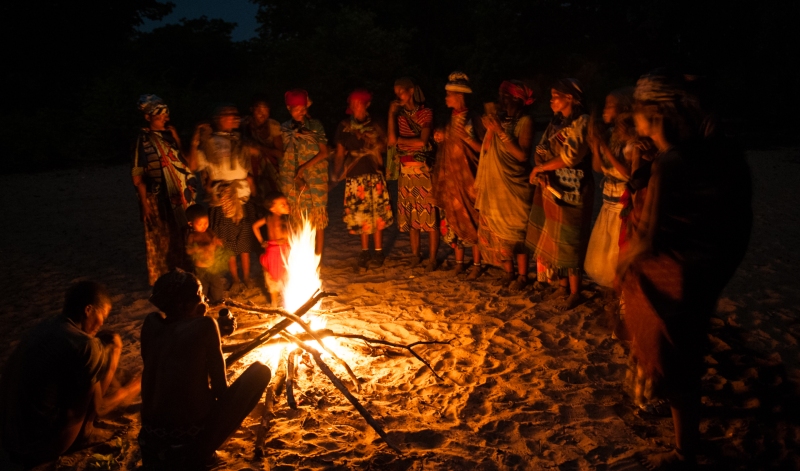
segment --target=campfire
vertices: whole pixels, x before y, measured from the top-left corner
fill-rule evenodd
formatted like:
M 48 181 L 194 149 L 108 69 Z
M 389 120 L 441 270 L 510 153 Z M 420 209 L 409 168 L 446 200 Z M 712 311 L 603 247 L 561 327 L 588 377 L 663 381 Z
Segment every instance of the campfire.
M 284 309 L 272 309 L 225 299 L 225 304 L 231 308 L 260 316 L 270 315 L 279 320 L 246 326 L 238 331 L 233 337 L 262 332 L 248 341 L 224 346 L 225 351 L 234 351 L 225 359 L 229 369 L 239 361 L 245 366 L 255 361 L 260 361 L 268 366 L 274 375 L 265 397 L 264 412 L 255 443 L 256 456 L 263 454 L 263 446 L 273 418 L 273 401 L 284 389 L 288 406 L 294 409 L 298 407 L 294 398 L 295 380 L 295 368 L 297 356 L 304 353 L 312 358 L 317 367 L 359 412 L 366 421 L 394 451 L 400 452 L 399 448 L 393 444 L 382 427 L 353 394 L 339 376 L 347 376 L 353 388 L 360 392 L 361 382 L 346 361 L 354 359 L 358 352 L 340 343 L 339 339 L 358 340 L 368 345 L 378 345 L 406 350 L 428 367 L 439 380 L 443 381 L 430 364 L 413 350 L 413 346 L 427 344 L 450 344 L 442 341 L 421 341 L 406 345 L 398 344 L 358 334 L 337 333 L 325 329 L 327 321 L 317 310 L 323 298 L 336 295 L 323 291 L 319 271 L 320 256 L 315 253 L 315 242 L 316 232 L 306 219 L 300 230 L 292 234 L 289 240 L 291 250 L 286 261 L 288 276 L 283 294 Z M 340 375 L 336 374 L 327 362 L 333 362 Z

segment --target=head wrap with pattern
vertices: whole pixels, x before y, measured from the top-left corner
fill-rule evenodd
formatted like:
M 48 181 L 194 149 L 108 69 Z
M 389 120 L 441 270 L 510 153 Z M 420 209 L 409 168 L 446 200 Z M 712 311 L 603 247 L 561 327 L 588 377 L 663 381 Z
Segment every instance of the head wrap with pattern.
M 290 107 L 299 106 L 305 106 L 307 107 L 311 105 L 311 102 L 308 96 L 308 91 L 301 89 L 294 89 L 286 92 L 284 97 L 286 105 Z
M 146 94 L 140 96 L 138 103 L 138 109 L 143 113 L 147 115 L 156 115 L 169 114 L 169 110 L 167 106 L 160 97 L 153 94 Z
M 370 103 L 372 99 L 372 94 L 368 91 L 364 89 L 357 89 L 350 93 L 347 99 L 348 107 L 346 111 L 347 114 L 352 114 L 351 103 L 354 101 L 360 102 L 365 104 L 365 105 Z
M 573 98 L 573 103 L 583 104 L 584 100 L 584 94 L 582 85 L 576 78 L 563 78 L 556 81 L 552 88 L 563 94 L 571 95 Z

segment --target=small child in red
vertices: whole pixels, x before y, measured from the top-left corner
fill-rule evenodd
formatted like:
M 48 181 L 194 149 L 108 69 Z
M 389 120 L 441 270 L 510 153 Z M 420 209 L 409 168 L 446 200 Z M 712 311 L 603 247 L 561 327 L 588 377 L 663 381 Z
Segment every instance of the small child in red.
M 285 261 L 289 253 L 289 247 L 287 239 L 287 225 L 286 221 L 289 210 L 288 200 L 280 193 L 275 192 L 265 196 L 263 205 L 269 214 L 254 223 L 252 227 L 257 239 L 266 250 L 260 257 L 260 261 L 264 270 L 266 286 L 270 294 L 272 306 L 277 307 L 278 297 L 284 286 L 286 273 Z M 261 230 L 262 226 L 266 226 L 268 240 L 264 242 Z

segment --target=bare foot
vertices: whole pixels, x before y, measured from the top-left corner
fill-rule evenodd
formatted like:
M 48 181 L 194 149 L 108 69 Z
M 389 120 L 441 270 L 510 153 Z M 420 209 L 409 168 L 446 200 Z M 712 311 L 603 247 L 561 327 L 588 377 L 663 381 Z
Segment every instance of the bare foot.
M 521 291 L 526 287 L 528 283 L 528 279 L 527 275 L 520 274 L 508 287 L 510 293 L 517 293 Z
M 453 272 L 456 276 L 466 271 L 465 265 L 462 260 L 462 262 L 460 263 L 456 262 L 455 267 L 453 268 Z
M 670 451 L 672 452 L 656 453 L 648 455 L 637 454 L 637 459 L 644 468 L 650 471 L 654 471 L 691 470 L 696 469 L 696 460 L 686 457 L 677 450 Z
M 516 279 L 514 273 L 508 272 L 506 272 L 503 276 L 494 282 L 493 281 L 493 286 L 502 286 L 504 287 L 508 285 Z
M 466 280 L 471 281 L 473 281 L 479 278 L 483 272 L 483 268 L 479 265 L 472 265 L 467 272 Z
M 563 303 L 559 303 L 558 309 L 563 311 L 570 310 L 576 307 L 582 303 L 583 299 L 579 293 L 571 293 L 566 299 Z
M 428 273 L 435 271 L 438 265 L 437 260 L 433 259 L 429 259 L 425 267 L 425 272 Z
M 414 268 L 420 264 L 422 260 L 420 256 L 418 255 L 412 255 L 411 259 L 410 268 Z
M 563 298 L 567 297 L 569 295 L 569 291 L 567 287 L 565 286 L 559 286 L 554 292 L 544 298 L 548 300 Z

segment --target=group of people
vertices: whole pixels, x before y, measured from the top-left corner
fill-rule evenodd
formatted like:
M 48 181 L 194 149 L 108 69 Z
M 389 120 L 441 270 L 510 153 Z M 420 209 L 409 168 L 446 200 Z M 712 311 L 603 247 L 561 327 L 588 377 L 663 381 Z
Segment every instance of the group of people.
M 534 95 L 524 83 L 511 80 L 501 83 L 498 103 L 486 105 L 482 117 L 467 108 L 470 82 L 463 72 L 451 73 L 446 86 L 446 104 L 453 111 L 447 126 L 437 129 L 420 87 L 408 78 L 396 80 L 386 128 L 369 115 L 372 94 L 358 89 L 348 96 L 348 117 L 339 124 L 331 151 L 321 124 L 308 116 L 309 95 L 300 89 L 285 93 L 286 104 L 292 119 L 281 125 L 269 119 L 268 103 L 255 100 L 251 116 L 240 123 L 235 106 L 217 107 L 212 125 L 199 125 L 185 158 L 176 131 L 167 125 L 169 111 L 159 98 L 147 94 L 139 102 L 149 126 L 141 131 L 134 157 L 133 179 L 139 193 L 147 243 L 149 275 L 154 287 L 151 302 L 161 311 L 148 316 L 142 328 L 143 377 L 110 388 L 122 344 L 118 336 L 98 332 L 110 309 L 110 295 L 99 284 L 81 283 L 68 293 L 63 314 L 43 323 L 21 342 L 6 364 L 0 387 L 0 442 L 11 460 L 27 467 L 64 452 L 91 428 L 91 420 L 142 391 L 142 429 L 139 439 L 145 465 L 154 469 L 202 466 L 254 406 L 270 379 L 269 369 L 256 362 L 230 387 L 226 382 L 218 326 L 206 315 L 205 295 L 218 300 L 224 287 L 218 273 L 227 267 L 235 283 L 241 283 L 236 266 L 241 260 L 243 284 L 249 283 L 249 254 L 265 246 L 262 258 L 268 282 L 280 283 L 286 236 L 305 218 L 317 229 L 317 252 L 322 251 L 329 187 L 346 179 L 344 219 L 350 232 L 361 236 L 360 266 L 383 263 L 382 231 L 396 220 L 401 231 L 410 233 L 413 264 L 421 264 L 421 232 L 429 234 L 428 270 L 437 269 L 436 253 L 441 239 L 455 248 L 456 270 L 472 280 L 481 276 L 487 263 L 504 269 L 500 282 L 513 292 L 527 288 L 529 263 L 535 259 L 535 290 L 554 286 L 567 309 L 578 305 L 583 273 L 600 285 L 617 288 L 632 362 L 627 381 L 638 405 L 660 398 L 667 400 L 674 420 L 676 447 L 671 453 L 647 457 L 647 469 L 684 469 L 694 464 L 699 438 L 700 381 L 706 328 L 720 294 L 745 254 L 752 222 L 750 175 L 742 153 L 718 131 L 713 114 L 702 108 L 686 77 L 659 70 L 641 77 L 634 88 L 616 90 L 607 96 L 601 119 L 588 116 L 582 85 L 575 79 L 559 79 L 550 90 L 553 118 L 534 146 L 534 125 L 525 111 Z M 603 204 L 592 229 L 593 171 L 603 173 Z M 396 214 L 392 210 L 385 180 L 399 179 Z M 178 269 L 184 256 L 191 255 L 196 275 Z M 52 373 L 25 376 L 40 363 L 51 365 Z M 199 190 L 205 191 L 210 210 L 196 202 Z M 465 249 L 472 251 L 472 266 L 466 269 Z

